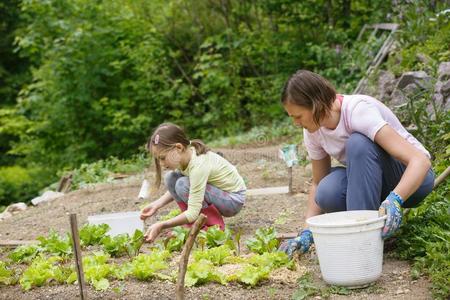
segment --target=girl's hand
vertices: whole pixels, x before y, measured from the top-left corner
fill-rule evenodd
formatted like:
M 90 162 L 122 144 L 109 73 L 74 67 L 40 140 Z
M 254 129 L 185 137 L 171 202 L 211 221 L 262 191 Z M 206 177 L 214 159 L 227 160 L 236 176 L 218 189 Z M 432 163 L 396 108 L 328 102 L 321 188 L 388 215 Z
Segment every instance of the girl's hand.
M 386 223 L 382 231 L 382 238 L 385 239 L 391 237 L 394 233 L 394 232 L 398 230 L 401 224 L 402 220 L 402 210 L 401 206 L 404 202 L 402 198 L 397 194 L 395 192 L 391 192 L 386 199 L 382 203 L 379 209 L 379 216 L 387 215 Z
M 155 204 L 154 202 L 148 205 L 143 209 L 142 209 L 140 217 L 141 220 L 145 220 L 147 218 L 152 216 L 157 212 L 158 208 Z
M 148 228 L 148 229 L 144 236 L 145 241 L 151 243 L 158 237 L 161 232 L 163 225 L 162 227 L 162 223 L 156 223 L 152 225 Z

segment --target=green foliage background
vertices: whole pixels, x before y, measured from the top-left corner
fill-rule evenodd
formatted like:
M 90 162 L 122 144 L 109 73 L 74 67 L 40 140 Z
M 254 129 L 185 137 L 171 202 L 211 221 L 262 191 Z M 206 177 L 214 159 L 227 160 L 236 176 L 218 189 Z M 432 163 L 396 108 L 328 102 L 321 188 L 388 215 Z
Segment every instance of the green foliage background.
M 172 121 L 185 127 L 191 138 L 201 138 L 219 145 L 239 143 L 264 136 L 269 140 L 292 139 L 294 128 L 287 122 L 279 102 L 283 82 L 297 69 L 308 69 L 317 72 L 331 80 L 341 93 L 352 92 L 381 39 L 355 40 L 364 23 L 396 22 L 400 24 L 393 53 L 383 67 L 398 75 L 406 71 L 423 70 L 435 78 L 439 63 L 450 60 L 450 32 L 449 13 L 441 13 L 450 7 L 450 1 L 314 0 L 260 0 L 256 1 L 216 0 L 201 1 L 191 0 L 2 0 L 0 7 L 0 209 L 12 202 L 28 200 L 66 171 L 75 169 L 74 187 L 78 187 L 101 180 L 107 180 L 112 172 L 138 172 L 148 163 L 141 148 L 153 128 L 162 122 Z M 448 234 L 449 186 L 445 184 L 427 198 L 420 208 L 409 215 L 399 239 L 398 256 L 415 261 L 413 274 L 428 274 L 433 282 L 433 296 L 444 299 L 448 297 L 449 238 Z M 438 174 L 449 165 L 450 113 L 436 110 L 434 119 L 425 112 L 434 91 L 430 90 L 414 96 L 399 114 L 405 125 L 416 125 L 414 133 L 434 155 L 434 166 Z
M 210 140 L 243 132 L 255 127 L 283 120 L 284 114 L 278 100 L 283 83 L 299 67 L 318 71 L 349 92 L 361 72 L 354 62 L 355 52 L 340 52 L 335 49 L 352 49 L 352 42 L 365 22 L 382 21 L 391 8 L 385 1 L 352 1 L 351 11 L 344 11 L 339 1 L 315 1 L 269 0 L 252 1 L 134 0 L 73 1 L 53 0 L 3 1 L 0 7 L 3 25 L 0 29 L 6 38 L 2 40 L 0 64 L 0 138 L 2 142 L 0 166 L 16 166 L 43 170 L 40 176 L 23 176 L 21 181 L 27 181 L 35 192 L 56 179 L 57 172 L 113 156 L 122 159 L 137 153 L 154 127 L 165 121 L 172 121 L 184 126 L 191 137 Z M 24 199 L 8 192 L 0 197 L 2 203 Z

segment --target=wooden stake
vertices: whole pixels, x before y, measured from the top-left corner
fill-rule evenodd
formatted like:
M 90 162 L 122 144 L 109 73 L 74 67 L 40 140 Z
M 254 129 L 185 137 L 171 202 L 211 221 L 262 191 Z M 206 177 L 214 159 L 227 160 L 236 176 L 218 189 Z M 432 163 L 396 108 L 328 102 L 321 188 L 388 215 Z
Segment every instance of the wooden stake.
M 86 285 L 85 285 L 83 269 L 82 264 L 82 257 L 78 229 L 77 218 L 76 214 L 70 214 L 70 220 L 71 228 L 73 243 L 73 248 L 78 280 L 80 291 L 80 296 L 82 300 L 87 299 L 86 292 Z
M 438 176 L 435 180 L 433 189 L 437 188 L 450 174 L 450 165 L 445 171 Z
M 176 300 L 185 300 L 184 293 L 184 288 L 185 274 L 187 270 L 187 266 L 189 258 L 190 253 L 197 235 L 203 226 L 206 221 L 206 217 L 204 214 L 200 214 L 190 230 L 189 235 L 185 244 L 182 251 L 179 264 L 179 269 L 177 281 L 176 286 Z
M 6 247 L 13 248 L 24 245 L 28 245 L 39 244 L 39 241 L 37 240 L 0 240 L 0 247 Z
M 289 194 L 293 194 L 293 170 L 292 166 L 288 168 L 289 185 Z
M 66 193 L 70 190 L 72 182 L 72 178 L 73 174 L 71 172 L 70 174 L 63 176 L 60 180 L 57 190 L 59 192 Z

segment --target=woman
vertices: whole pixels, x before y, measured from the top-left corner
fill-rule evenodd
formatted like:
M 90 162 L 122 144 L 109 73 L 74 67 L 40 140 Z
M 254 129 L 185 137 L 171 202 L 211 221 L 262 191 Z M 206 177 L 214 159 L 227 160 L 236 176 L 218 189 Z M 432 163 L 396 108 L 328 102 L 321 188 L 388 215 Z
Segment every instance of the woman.
M 380 214 L 388 214 L 382 233 L 383 238 L 389 237 L 399 228 L 402 218 L 402 207 L 416 207 L 431 192 L 435 176 L 431 168 L 430 155 L 423 145 L 406 130 L 391 110 L 379 101 L 369 96 L 361 95 L 339 95 L 328 81 L 319 75 L 305 70 L 300 70 L 290 77 L 284 87 L 281 100 L 283 107 L 296 125 L 303 127 L 304 142 L 312 165 L 312 185 L 309 193 L 306 218 L 323 213 L 350 210 L 379 210 Z M 306 225 L 297 237 L 286 241 L 280 246 L 280 250 L 284 251 L 291 257 L 295 251 L 306 252 L 313 241 L 311 232 Z M 347 167 L 331 168 L 331 156 Z

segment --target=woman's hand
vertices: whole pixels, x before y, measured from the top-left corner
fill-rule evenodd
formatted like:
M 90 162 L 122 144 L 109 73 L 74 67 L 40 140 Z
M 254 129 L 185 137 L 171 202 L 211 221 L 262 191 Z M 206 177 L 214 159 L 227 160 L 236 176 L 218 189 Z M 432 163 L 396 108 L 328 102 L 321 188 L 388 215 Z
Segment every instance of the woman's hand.
M 140 217 L 141 221 L 142 220 L 148 219 L 147 218 L 152 216 L 156 213 L 159 208 L 155 202 L 152 202 L 143 209 L 142 209 Z
M 382 231 L 382 238 L 385 239 L 391 237 L 399 228 L 401 224 L 402 220 L 402 210 L 401 206 L 403 203 L 403 199 L 399 195 L 394 192 L 391 192 L 386 199 L 382 203 L 379 209 L 379 216 L 387 215 L 386 223 Z
M 151 243 L 158 237 L 161 232 L 163 228 L 163 224 L 158 222 L 150 226 L 144 236 L 145 241 Z
M 294 252 L 298 251 L 301 253 L 306 253 L 309 249 L 311 245 L 314 241 L 313 240 L 312 232 L 308 229 L 304 229 L 296 238 L 286 240 L 281 244 L 278 250 L 284 252 L 288 255 L 289 259 L 292 259 Z

